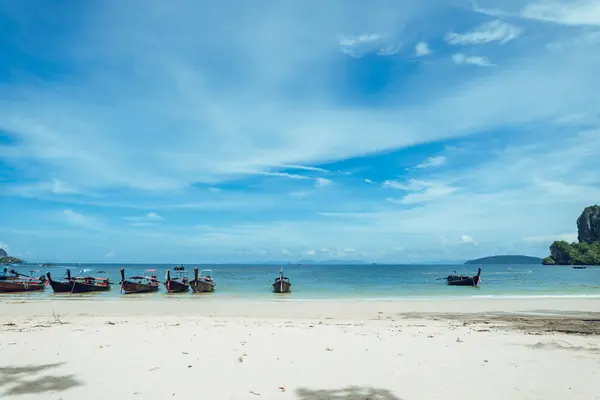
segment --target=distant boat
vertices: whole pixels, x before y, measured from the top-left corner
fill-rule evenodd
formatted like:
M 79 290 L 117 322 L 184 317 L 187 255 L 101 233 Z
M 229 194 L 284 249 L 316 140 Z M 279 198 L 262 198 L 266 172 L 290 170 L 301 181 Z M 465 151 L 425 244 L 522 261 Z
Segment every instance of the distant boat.
M 276 293 L 287 293 L 291 291 L 291 283 L 289 278 L 284 276 L 283 273 L 283 268 L 280 268 L 280 272 L 279 277 L 276 278 L 274 283 L 272 284 L 273 290 Z
M 157 292 L 159 288 L 159 282 L 157 278 L 157 269 L 148 269 L 141 275 L 136 275 L 125 279 L 125 273 L 124 268 L 120 268 L 121 276 L 121 289 L 125 294 L 140 293 L 146 293 Z
M 198 293 L 213 292 L 215 287 L 215 283 L 212 277 L 212 270 L 208 269 L 203 269 L 199 275 L 198 268 L 194 268 L 194 280 L 188 283 L 192 289 L 193 293 Z
M 572 266 L 573 269 L 585 269 L 588 267 L 586 266 Z
M 478 286 L 481 281 L 480 274 L 481 276 L 481 268 L 478 268 L 478 272 L 476 276 L 459 275 L 451 274 L 446 277 L 447 283 L 448 285 L 459 286 L 474 286 L 474 287 Z
M 189 281 L 187 277 L 187 272 L 185 271 L 183 266 L 176 266 L 174 269 L 176 277 L 172 278 L 169 269 L 167 269 L 166 274 L 166 278 L 164 284 L 166 287 L 168 293 L 183 293 L 189 291 Z

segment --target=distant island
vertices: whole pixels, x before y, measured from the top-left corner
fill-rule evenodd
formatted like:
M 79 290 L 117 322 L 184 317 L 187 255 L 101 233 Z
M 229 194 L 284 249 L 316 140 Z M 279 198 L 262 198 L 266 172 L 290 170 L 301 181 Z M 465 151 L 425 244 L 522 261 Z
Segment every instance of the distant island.
M 542 258 L 520 255 L 498 255 L 496 256 L 492 256 L 471 260 L 465 262 L 466 265 L 479 264 L 542 264 Z
M 4 257 L 0 257 L 0 265 L 19 264 L 25 263 L 24 262 L 24 261 L 18 258 L 10 256 L 2 256 Z
M 565 241 L 555 241 L 550 247 L 550 255 L 543 260 L 543 264 L 548 265 L 600 265 L 600 206 L 594 205 L 585 208 L 577 220 L 578 236 L 578 242 L 569 243 Z

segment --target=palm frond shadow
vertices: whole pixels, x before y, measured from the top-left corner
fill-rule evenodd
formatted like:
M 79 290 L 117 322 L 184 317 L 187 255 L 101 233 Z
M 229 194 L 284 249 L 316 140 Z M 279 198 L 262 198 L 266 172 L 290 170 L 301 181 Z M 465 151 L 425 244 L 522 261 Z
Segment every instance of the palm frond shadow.
M 65 363 L 56 363 L 54 364 L 32 365 L 15 367 L 11 366 L 5 367 L 0 367 L 0 387 L 8 386 L 8 389 L 0 397 L 12 395 L 37 394 L 47 392 L 60 392 L 77 386 L 81 386 L 83 383 L 76 379 L 73 374 L 67 375 L 50 375 L 45 373 L 46 370 L 63 365 Z M 36 376 L 43 372 L 43 376 Z
M 362 387 L 352 386 L 346 388 L 330 390 L 324 389 L 320 390 L 301 388 L 297 390 L 297 395 L 300 400 L 403 400 L 396 396 L 390 390 L 368 387 Z

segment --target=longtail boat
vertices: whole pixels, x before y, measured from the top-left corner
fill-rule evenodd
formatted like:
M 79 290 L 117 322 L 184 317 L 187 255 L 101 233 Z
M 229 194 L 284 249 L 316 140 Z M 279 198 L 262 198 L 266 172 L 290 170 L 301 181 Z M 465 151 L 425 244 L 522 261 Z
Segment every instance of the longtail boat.
M 176 266 L 174 269 L 175 273 L 175 277 L 172 278 L 169 269 L 166 270 L 166 276 L 164 284 L 166 287 L 168 293 L 184 293 L 189 291 L 189 281 L 187 277 L 187 273 L 183 266 Z
M 18 272 L 13 269 L 9 269 L 5 267 L 4 269 L 3 267 L 3 272 L 0 276 L 0 281 L 7 280 L 12 280 L 19 279 L 20 275 Z
M 71 277 L 70 269 L 66 269 L 66 273 L 62 280 L 63 281 L 56 281 L 52 279 L 50 272 L 46 273 L 47 280 L 47 284 L 49 284 L 52 288 L 54 293 L 71 293 L 73 288 L 73 283 L 75 278 Z
M 46 274 L 48 282 L 53 289 L 54 293 L 78 293 L 76 294 L 84 293 L 108 291 L 111 289 L 110 283 L 108 277 L 94 277 L 90 275 L 82 276 L 72 277 L 68 268 L 67 270 L 66 277 L 61 281 L 54 281 L 48 271 Z M 83 270 L 79 273 L 84 273 L 89 272 L 89 270 Z M 106 272 L 100 271 L 97 273 L 104 273 Z
M 276 278 L 274 283 L 272 284 L 273 290 L 276 293 L 287 293 L 291 291 L 291 283 L 288 277 L 283 276 L 283 268 L 281 268 L 280 271 L 279 277 Z
M 459 286 L 474 286 L 474 287 L 478 286 L 481 281 L 481 268 L 478 268 L 478 272 L 476 276 L 459 275 L 451 274 L 446 277 L 447 283 L 448 285 Z
M 0 293 L 30 292 L 31 291 L 42 291 L 45 289 L 43 276 L 39 278 L 33 276 L 33 273 L 39 271 L 31 271 L 31 276 L 24 275 L 12 270 L 7 278 L 7 279 L 0 280 Z
M 124 268 L 120 268 L 121 276 L 121 289 L 125 294 L 140 293 L 144 293 L 157 292 L 159 288 L 159 282 L 157 278 L 157 269 L 149 269 L 145 271 L 142 275 L 137 275 L 129 277 L 125 280 L 125 275 Z
M 190 281 L 189 284 L 192 289 L 193 293 L 198 293 L 213 292 L 215 287 L 215 283 L 212 277 L 212 270 L 206 269 L 202 270 L 199 275 L 198 268 L 194 268 L 194 280 Z

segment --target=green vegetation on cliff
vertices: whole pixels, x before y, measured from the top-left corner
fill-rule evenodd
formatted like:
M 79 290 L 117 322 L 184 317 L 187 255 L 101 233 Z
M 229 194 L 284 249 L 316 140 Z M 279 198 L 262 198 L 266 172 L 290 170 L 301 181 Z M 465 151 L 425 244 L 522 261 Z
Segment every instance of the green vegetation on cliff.
M 20 264 L 24 263 L 24 261 L 18 258 L 9 256 L 5 256 L 7 257 L 0 257 L 0 264 Z
M 575 242 L 571 243 L 564 241 L 555 241 L 550 247 L 550 251 L 551 255 L 543 260 L 543 264 L 548 265 L 600 265 L 600 206 L 594 205 L 585 208 L 577 221 L 579 243 Z
M 465 264 L 541 264 L 542 260 L 541 258 L 528 256 L 518 255 L 500 255 L 498 256 L 493 256 L 485 257 L 473 260 L 466 261 Z

